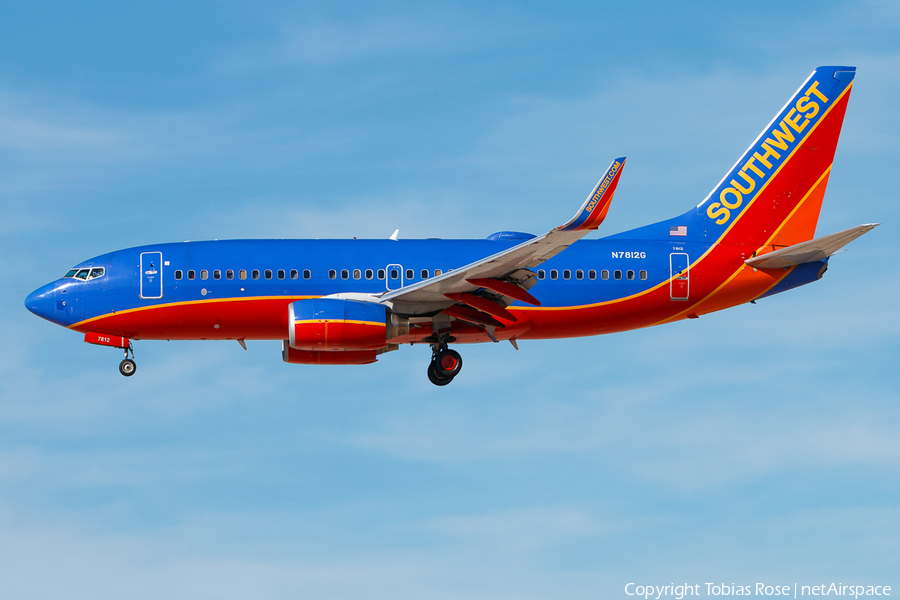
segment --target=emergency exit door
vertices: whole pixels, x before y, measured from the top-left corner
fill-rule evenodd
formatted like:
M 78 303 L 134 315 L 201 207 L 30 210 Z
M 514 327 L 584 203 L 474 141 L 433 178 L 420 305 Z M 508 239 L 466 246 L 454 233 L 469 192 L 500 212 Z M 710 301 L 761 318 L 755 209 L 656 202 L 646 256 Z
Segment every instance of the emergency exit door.
M 146 252 L 140 254 L 140 297 L 144 299 L 155 299 L 162 298 L 163 294 L 163 279 L 162 281 L 163 269 L 162 256 L 161 252 Z
M 670 256 L 670 298 L 673 300 L 688 300 L 690 283 L 689 276 L 689 257 L 687 253 L 672 253 Z
M 402 265 L 398 264 L 390 264 L 385 267 L 386 274 L 385 281 L 387 290 L 394 290 L 402 288 L 404 285 L 404 274 Z

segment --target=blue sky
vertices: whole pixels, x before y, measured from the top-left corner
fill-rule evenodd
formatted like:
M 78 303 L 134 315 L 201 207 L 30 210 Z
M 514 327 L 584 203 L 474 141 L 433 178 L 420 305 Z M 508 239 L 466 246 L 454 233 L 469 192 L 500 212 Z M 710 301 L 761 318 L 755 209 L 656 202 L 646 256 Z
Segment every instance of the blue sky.
M 856 583 L 900 586 L 900 442 L 896 169 L 900 132 L 895 103 L 900 89 L 900 10 L 894 2 L 626 4 L 460 3 L 34 3 L 4 3 L 0 27 L 0 322 L 0 598 L 624 598 L 625 583 Z M 689 322 L 597 338 L 464 347 L 465 370 L 451 386 L 437 389 L 426 380 L 427 349 L 405 348 L 367 367 L 308 367 L 283 364 L 278 343 L 138 343 L 138 375 L 128 380 L 117 374 L 118 352 L 83 344 L 81 337 L 26 313 L 23 297 L 81 260 L 112 250 L 146 243 L 236 237 L 389 237 L 482 237 L 499 230 L 542 232 L 569 219 L 614 156 L 630 157 L 602 233 L 609 234 L 678 214 L 699 203 L 814 67 L 845 63 L 859 68 L 819 225 L 824 234 L 872 221 L 884 224 L 833 259 L 825 279 L 799 290 Z

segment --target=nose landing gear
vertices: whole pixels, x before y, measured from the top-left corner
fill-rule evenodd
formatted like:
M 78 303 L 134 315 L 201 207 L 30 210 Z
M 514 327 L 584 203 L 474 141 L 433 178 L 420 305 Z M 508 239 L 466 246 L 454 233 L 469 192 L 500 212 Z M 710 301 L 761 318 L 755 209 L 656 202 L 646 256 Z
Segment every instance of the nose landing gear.
M 433 356 L 427 370 L 428 379 L 435 385 L 442 386 L 449 384 L 460 371 L 462 366 L 462 359 L 460 354 L 454 350 L 449 349 L 445 343 L 433 344 Z
M 119 370 L 122 375 L 126 377 L 132 376 L 136 371 L 136 364 L 132 357 L 134 357 L 133 348 L 129 341 L 129 345 L 125 349 L 125 358 L 119 363 Z M 129 358 L 129 351 L 131 354 L 131 358 Z

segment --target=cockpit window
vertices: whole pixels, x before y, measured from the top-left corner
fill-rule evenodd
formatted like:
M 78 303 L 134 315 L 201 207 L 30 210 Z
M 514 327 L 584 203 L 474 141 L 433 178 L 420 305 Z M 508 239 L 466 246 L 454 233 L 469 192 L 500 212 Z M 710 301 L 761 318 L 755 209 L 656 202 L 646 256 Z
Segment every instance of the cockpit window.
M 65 274 L 64 278 L 75 278 L 83 280 L 89 280 L 101 277 L 105 274 L 105 268 L 84 268 L 82 269 L 72 269 Z

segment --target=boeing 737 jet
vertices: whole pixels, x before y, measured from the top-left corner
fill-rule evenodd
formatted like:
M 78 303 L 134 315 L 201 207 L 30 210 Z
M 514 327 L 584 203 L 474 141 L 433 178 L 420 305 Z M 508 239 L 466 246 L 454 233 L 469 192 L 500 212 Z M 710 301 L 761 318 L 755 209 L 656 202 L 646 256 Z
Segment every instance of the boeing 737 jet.
M 405 344 L 429 344 L 433 353 L 426 373 L 434 385 L 447 385 L 460 371 L 463 359 L 451 344 L 528 340 L 585 336 L 624 331 L 688 319 L 776 294 L 820 279 L 833 253 L 877 225 L 869 224 L 813 239 L 855 73 L 855 67 L 818 67 L 700 204 L 677 217 L 599 239 L 581 240 L 604 221 L 624 168 L 625 158 L 616 158 L 572 219 L 540 236 L 515 232 L 498 232 L 483 240 L 367 240 L 242 240 L 168 243 L 118 250 L 83 262 L 28 296 L 24 304 L 35 315 L 83 334 L 86 342 L 125 350 L 118 370 L 127 377 L 136 373 L 132 340 L 237 340 L 283 340 L 282 360 L 302 364 L 367 364 Z

